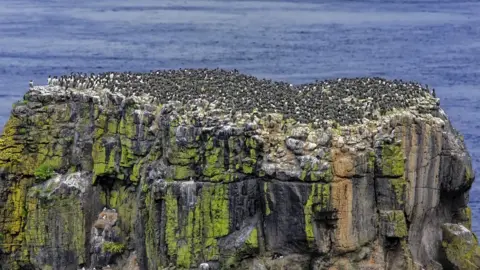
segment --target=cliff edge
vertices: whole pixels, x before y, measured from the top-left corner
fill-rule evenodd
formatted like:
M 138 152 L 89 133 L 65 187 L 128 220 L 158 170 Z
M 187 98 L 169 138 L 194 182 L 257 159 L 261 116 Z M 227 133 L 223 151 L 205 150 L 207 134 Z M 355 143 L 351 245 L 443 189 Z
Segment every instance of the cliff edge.
M 0 138 L 0 269 L 204 269 L 480 269 L 480 254 L 477 239 L 471 231 L 471 212 L 468 206 L 468 192 L 474 179 L 470 158 L 461 136 L 455 130 L 429 90 L 415 83 L 374 78 L 339 79 L 298 85 L 262 80 L 233 71 L 205 70 L 158 71 L 144 74 L 114 73 L 87 75 L 78 74 L 49 79 L 49 85 L 31 87 L 22 100 L 16 103 Z

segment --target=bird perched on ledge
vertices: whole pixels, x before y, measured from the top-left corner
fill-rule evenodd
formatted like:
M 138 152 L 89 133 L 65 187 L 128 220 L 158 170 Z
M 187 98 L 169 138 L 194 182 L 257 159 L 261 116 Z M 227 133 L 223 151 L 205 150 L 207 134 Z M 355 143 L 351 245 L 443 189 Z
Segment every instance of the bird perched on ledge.
M 307 123 L 316 118 L 320 124 L 323 120 L 333 120 L 343 125 L 358 123 L 365 118 L 377 118 L 395 109 L 405 109 L 418 104 L 419 99 L 430 100 L 435 104 L 434 98 L 427 87 L 414 82 L 409 82 L 401 80 L 388 80 L 376 77 L 339 78 L 297 85 L 264 79 L 240 73 L 236 70 L 210 69 L 181 69 L 177 70 L 159 70 L 146 73 L 121 72 L 108 72 L 96 74 L 73 73 L 61 76 L 57 79 L 50 79 L 52 85 L 75 91 L 98 91 L 102 89 L 107 89 L 111 92 L 121 94 L 126 97 L 134 97 L 147 96 L 150 100 L 165 104 L 170 101 L 178 101 L 184 104 L 189 104 L 193 100 L 200 98 L 226 111 L 256 111 L 261 114 L 274 113 L 281 113 L 298 121 Z

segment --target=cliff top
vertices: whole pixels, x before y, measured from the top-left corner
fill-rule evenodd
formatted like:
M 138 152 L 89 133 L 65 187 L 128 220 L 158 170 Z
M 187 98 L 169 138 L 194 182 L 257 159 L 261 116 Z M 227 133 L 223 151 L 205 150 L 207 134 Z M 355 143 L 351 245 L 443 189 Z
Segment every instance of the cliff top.
M 137 101 L 154 104 L 158 103 L 165 104 L 175 101 L 190 105 L 197 100 L 206 100 L 210 107 L 232 113 L 256 111 L 261 114 L 270 113 L 281 113 L 287 118 L 292 118 L 300 122 L 310 122 L 328 120 L 333 120 L 342 125 L 361 123 L 365 118 L 375 120 L 390 111 L 405 109 L 414 110 L 420 113 L 427 113 L 438 110 L 439 102 L 426 86 L 413 82 L 398 80 L 388 80 L 378 77 L 342 78 L 297 85 L 264 79 L 259 79 L 253 76 L 242 74 L 235 70 L 209 69 L 182 69 L 180 70 L 165 70 L 146 73 L 120 73 L 116 72 L 86 75 L 80 73 L 49 78 L 47 86 L 37 86 L 30 89 L 29 95 L 57 95 L 69 97 L 74 93 L 82 92 L 91 96 L 98 96 L 106 91 L 122 98 L 133 98 Z

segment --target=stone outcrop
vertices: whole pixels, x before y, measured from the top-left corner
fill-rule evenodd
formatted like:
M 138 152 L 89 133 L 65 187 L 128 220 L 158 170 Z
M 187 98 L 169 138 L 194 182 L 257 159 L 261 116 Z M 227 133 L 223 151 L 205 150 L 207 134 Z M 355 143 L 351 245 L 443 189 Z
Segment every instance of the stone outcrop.
M 365 120 L 360 124 L 341 126 L 331 121 L 322 126 L 301 123 L 277 113 L 263 114 L 244 112 L 226 113 L 216 109 L 214 104 L 199 100 L 190 104 L 149 102 L 139 96 L 126 97 L 103 89 L 94 92 L 36 87 L 30 90 L 14 107 L 0 139 L 0 260 L 5 269 L 158 269 L 475 269 L 479 265 L 477 240 L 470 231 L 471 212 L 468 206 L 468 192 L 474 179 L 470 159 L 461 136 L 455 131 L 435 100 L 418 101 L 417 107 L 391 111 L 376 120 Z
M 446 258 L 450 264 L 449 266 L 455 269 L 480 269 L 480 248 L 478 245 L 478 241 L 475 235 L 464 226 L 459 224 L 451 224 L 447 223 L 442 226 L 443 232 L 443 240 L 442 245 L 445 252 Z

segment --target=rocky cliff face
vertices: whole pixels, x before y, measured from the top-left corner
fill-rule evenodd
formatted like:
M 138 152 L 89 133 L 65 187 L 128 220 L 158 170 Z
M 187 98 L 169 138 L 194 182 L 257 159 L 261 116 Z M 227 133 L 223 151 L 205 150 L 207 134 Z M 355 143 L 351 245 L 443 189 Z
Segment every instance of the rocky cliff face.
M 448 269 L 479 269 L 477 240 L 470 232 L 471 213 L 467 205 L 469 190 L 474 179 L 470 159 L 461 137 L 453 128 L 433 97 L 420 100 L 410 109 L 394 109 L 373 120 L 362 119 L 361 123 L 342 125 L 327 120 L 321 124 L 298 122 L 279 113 L 258 113 L 254 111 L 226 113 L 203 99 L 190 103 L 152 101 L 140 96 L 126 96 L 104 89 L 90 91 L 49 86 L 32 88 L 14 108 L 0 140 L 0 226 L 1 264 L 4 269 L 154 269 Z

